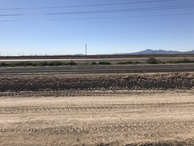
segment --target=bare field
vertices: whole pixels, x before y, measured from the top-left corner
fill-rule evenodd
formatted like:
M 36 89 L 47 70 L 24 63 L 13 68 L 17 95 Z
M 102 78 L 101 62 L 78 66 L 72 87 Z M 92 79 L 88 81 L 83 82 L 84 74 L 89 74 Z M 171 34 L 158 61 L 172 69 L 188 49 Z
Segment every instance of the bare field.
M 91 75 L 62 75 L 6 76 L 0 76 L 0 145 L 13 146 L 93 146 L 158 146 L 194 146 L 194 140 L 194 84 L 194 73 L 165 73 L 161 74 L 113 74 Z
M 113 146 L 147 144 L 156 142 L 163 143 L 161 142 L 176 143 L 181 143 L 184 145 L 194 145 L 194 105 L 193 90 L 189 90 L 187 91 L 139 91 L 130 93 L 127 91 L 116 91 L 116 93 L 111 95 L 106 94 L 107 91 L 97 96 L 83 96 L 49 97 L 43 97 L 39 96 L 33 97 L 19 97 L 15 98 L 6 96 L 0 98 L 0 145 L 12 146 L 27 145 L 68 145 L 66 146 L 75 145 L 102 145 L 108 144 Z
M 52 75 L 11 75 L 7 76 L 7 75 L 0 76 L 0 92 L 7 92 L 12 91 L 16 92 L 27 91 L 63 91 L 69 90 L 67 91 L 74 90 L 87 90 L 91 91 L 96 90 L 102 91 L 107 90 L 145 90 L 160 89 L 164 90 L 175 89 L 192 89 L 194 86 L 194 73 L 152 73 L 130 74 L 125 74 L 119 73 L 121 74 L 74 74 Z

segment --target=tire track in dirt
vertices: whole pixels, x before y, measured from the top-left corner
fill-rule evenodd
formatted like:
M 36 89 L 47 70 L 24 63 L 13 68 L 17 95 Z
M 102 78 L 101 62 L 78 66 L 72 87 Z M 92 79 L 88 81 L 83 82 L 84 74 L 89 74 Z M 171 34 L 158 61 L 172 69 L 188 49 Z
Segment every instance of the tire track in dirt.
M 73 114 L 77 114 L 84 113 L 82 114 L 93 113 L 101 113 L 120 112 L 125 112 L 129 111 L 129 113 L 131 109 L 135 109 L 152 110 L 160 110 L 164 109 L 167 110 L 172 110 L 176 108 L 189 108 L 189 107 L 194 109 L 194 102 L 182 102 L 180 103 L 157 103 L 137 104 L 115 104 L 99 105 L 93 106 L 95 105 L 87 106 L 19 106 L 21 107 L 15 106 L 8 106 L 0 107 L 0 114 L 14 114 L 33 113 L 54 113 Z
M 166 140 L 187 139 L 194 137 L 194 101 L 192 92 L 173 92 L 161 93 L 161 91 L 157 91 L 157 93 L 153 92 L 127 93 L 119 96 L 119 93 L 113 96 L 69 97 L 45 97 L 39 98 L 35 97 L 27 98 L 29 97 L 16 98 L 6 97 L 0 99 L 0 145 L 33 145 L 52 145 L 93 145 L 95 146 L 100 143 L 109 144 L 113 144 L 123 145 L 136 142 L 138 143 L 153 142 Z M 17 140 L 21 138 L 21 142 Z
M 188 133 L 194 128 L 194 121 L 174 121 L 168 122 L 143 122 L 127 123 L 123 123 L 117 124 L 119 123 L 93 124 L 89 124 L 81 126 L 80 125 L 60 126 L 53 127 L 39 128 L 35 128 L 34 126 L 27 128 L 27 125 L 25 128 L 25 123 L 23 128 L 18 128 L 17 124 L 11 128 L 0 128 L 0 135 L 9 135 L 22 134 L 26 134 L 47 135 L 66 135 L 70 136 L 70 135 L 75 137 L 80 135 L 84 135 L 87 137 L 91 136 L 91 135 L 95 136 L 104 135 L 105 137 L 110 135 L 119 136 L 124 135 L 122 136 L 129 137 L 134 136 L 146 138 L 164 138 L 173 136 L 181 134 Z

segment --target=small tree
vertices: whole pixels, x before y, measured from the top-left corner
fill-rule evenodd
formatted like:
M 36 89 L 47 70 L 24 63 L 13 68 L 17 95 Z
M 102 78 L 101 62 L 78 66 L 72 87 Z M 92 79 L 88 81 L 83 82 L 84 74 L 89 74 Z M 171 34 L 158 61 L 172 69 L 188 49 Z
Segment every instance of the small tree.
M 76 62 L 75 62 L 71 60 L 69 63 L 69 65 L 76 65 Z
M 92 65 L 96 65 L 98 64 L 94 61 L 93 60 Z
M 103 61 L 99 62 L 99 65 L 111 65 L 111 63 L 107 61 Z
M 161 61 L 154 58 L 155 57 L 150 57 L 146 62 L 150 64 L 157 64 L 161 63 Z

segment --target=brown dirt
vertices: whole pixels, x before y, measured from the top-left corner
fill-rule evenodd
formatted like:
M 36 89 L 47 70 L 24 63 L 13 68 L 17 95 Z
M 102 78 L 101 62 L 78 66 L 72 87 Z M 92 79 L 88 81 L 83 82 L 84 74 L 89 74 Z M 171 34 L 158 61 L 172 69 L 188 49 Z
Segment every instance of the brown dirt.
M 23 145 L 28 146 L 90 146 L 166 146 L 194 146 L 194 92 L 193 85 L 194 73 L 165 73 L 163 74 L 115 74 L 105 75 L 53 75 L 45 76 L 41 75 L 29 76 L 0 76 L 0 145 L 13 146 L 19 146 Z
M 122 91 L 117 91 L 117 94 L 112 94 L 107 96 L 104 94 L 96 96 L 85 96 L 47 97 L 19 97 L 15 98 L 6 96 L 0 98 L 0 145 L 12 146 L 29 145 L 59 145 L 63 146 L 78 145 L 94 145 L 92 146 L 103 145 L 120 146 L 124 145 L 129 146 L 140 145 L 144 146 L 164 144 L 165 145 L 194 145 L 194 105 L 193 90 L 188 90 L 183 92 L 179 91 L 163 91 L 162 93 L 158 91 L 140 91 L 129 94 Z
M 136 90 L 159 89 L 163 90 L 168 89 L 190 89 L 194 87 L 194 73 L 154 73 L 152 74 L 99 74 L 101 75 L 96 74 L 92 74 L 82 75 L 84 74 L 76 75 L 35 75 L 31 76 L 27 75 L 3 76 L 0 76 L 0 92 L 13 91 L 52 91 L 75 90 Z

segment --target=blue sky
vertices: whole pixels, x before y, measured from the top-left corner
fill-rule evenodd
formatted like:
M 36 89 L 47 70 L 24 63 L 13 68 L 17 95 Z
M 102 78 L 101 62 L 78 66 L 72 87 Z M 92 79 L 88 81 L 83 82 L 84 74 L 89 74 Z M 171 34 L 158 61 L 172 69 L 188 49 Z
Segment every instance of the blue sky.
M 55 55 L 78 54 L 84 54 L 84 47 L 86 43 L 88 46 L 88 54 L 101 54 L 124 53 L 134 52 L 146 49 L 155 49 L 176 50 L 183 51 L 194 50 L 194 0 L 97 0 L 16 0 L 0 0 L 0 54 L 5 56 L 10 55 Z

